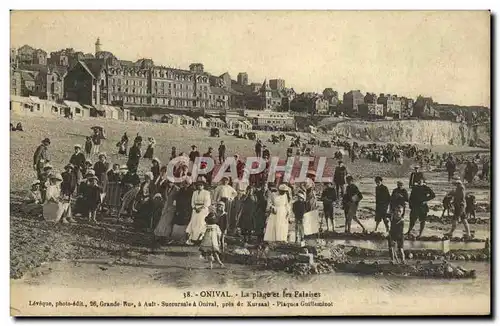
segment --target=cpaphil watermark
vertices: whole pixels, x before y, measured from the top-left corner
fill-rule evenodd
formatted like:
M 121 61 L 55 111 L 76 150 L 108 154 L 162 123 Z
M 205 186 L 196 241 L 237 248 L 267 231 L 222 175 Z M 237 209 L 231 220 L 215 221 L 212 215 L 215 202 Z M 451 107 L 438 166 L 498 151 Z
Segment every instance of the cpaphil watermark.
M 271 157 L 267 160 L 261 157 L 251 156 L 242 161 L 234 157 L 227 157 L 215 172 L 214 170 L 217 165 L 215 160 L 210 157 L 197 157 L 194 162 L 190 162 L 187 157 L 180 156 L 173 159 L 167 164 L 167 178 L 172 182 L 181 182 L 185 180 L 185 176 L 176 176 L 175 170 L 183 166 L 187 167 L 192 179 L 196 181 L 199 176 L 203 176 L 212 175 L 211 181 L 216 183 L 220 182 L 222 178 L 226 177 L 236 181 L 249 184 L 251 175 L 260 175 L 265 176 L 268 182 L 274 182 L 278 175 L 282 182 L 305 182 L 313 173 L 315 182 L 333 182 L 333 177 L 324 175 L 328 157 L 296 156 L 287 158 L 285 164 L 280 164 L 280 157 Z

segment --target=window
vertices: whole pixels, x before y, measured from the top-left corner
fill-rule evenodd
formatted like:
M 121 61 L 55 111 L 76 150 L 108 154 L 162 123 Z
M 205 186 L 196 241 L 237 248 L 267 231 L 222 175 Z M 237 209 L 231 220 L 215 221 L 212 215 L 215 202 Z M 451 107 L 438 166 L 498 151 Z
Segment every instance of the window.
M 176 89 L 176 84 L 173 84 L 173 88 Z
M 172 85 L 171 83 L 168 83 L 168 88 L 170 89 Z
M 136 89 L 134 87 L 132 90 L 132 93 L 135 93 Z
M 77 114 L 81 114 L 81 109 L 79 108 L 75 108 L 75 113 Z
M 128 85 L 128 79 L 126 79 L 125 82 L 126 85 Z

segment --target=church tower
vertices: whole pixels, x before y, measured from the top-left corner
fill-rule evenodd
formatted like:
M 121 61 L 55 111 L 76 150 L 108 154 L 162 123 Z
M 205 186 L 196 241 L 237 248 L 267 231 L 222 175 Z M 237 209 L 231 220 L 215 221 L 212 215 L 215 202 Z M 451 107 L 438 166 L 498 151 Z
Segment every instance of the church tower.
M 268 81 L 267 83 L 267 79 L 265 79 L 263 83 L 260 91 L 263 104 L 262 106 L 264 110 L 269 109 L 271 108 L 272 104 L 272 90 L 270 87 Z
M 101 52 L 101 46 L 102 44 L 100 42 L 100 38 L 97 38 L 95 45 L 95 54 L 98 54 L 96 53 Z

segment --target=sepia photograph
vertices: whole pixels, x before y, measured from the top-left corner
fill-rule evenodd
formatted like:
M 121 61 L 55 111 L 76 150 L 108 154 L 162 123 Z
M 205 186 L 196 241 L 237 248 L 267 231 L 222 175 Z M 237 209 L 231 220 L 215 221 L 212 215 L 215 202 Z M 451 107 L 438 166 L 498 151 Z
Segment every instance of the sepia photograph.
M 9 67 L 10 157 L 10 315 L 14 317 L 66 316 L 222 316 L 229 317 L 276 316 L 486 316 L 492 315 L 492 217 L 491 12 L 487 10 L 451 11 L 322 11 L 104 10 L 11 10 Z

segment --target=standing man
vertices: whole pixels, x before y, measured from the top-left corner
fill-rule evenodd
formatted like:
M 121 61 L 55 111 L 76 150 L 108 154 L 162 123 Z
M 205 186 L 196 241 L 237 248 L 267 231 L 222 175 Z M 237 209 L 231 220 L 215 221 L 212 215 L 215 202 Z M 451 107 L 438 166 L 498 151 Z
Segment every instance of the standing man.
M 218 149 L 219 159 L 219 164 L 222 164 L 225 160 L 226 156 L 225 155 L 226 151 L 226 147 L 224 143 L 224 141 L 221 141 Z
M 454 211 L 451 230 L 444 235 L 451 237 L 456 229 L 458 222 L 462 222 L 466 233 L 466 238 L 470 238 L 470 229 L 467 221 L 466 208 L 466 199 L 465 188 L 460 180 L 457 180 L 453 183 L 456 185 L 456 189 L 448 194 L 452 197 Z
M 343 197 L 343 205 L 345 213 L 346 218 L 345 227 L 345 233 L 351 233 L 351 224 L 352 220 L 362 227 L 363 234 L 367 230 L 357 217 L 357 211 L 359 206 L 359 202 L 364 198 L 360 191 L 358 187 L 354 184 L 354 180 L 352 176 L 347 176 L 346 180 L 347 184 L 346 191 Z
M 207 184 L 210 186 L 212 182 L 213 170 L 211 170 L 204 175 L 206 179 Z M 213 147 L 209 147 L 207 152 L 203 154 L 204 159 L 205 158 L 209 158 L 213 160 L 212 155 L 213 151 Z M 201 168 L 204 169 L 206 168 L 207 164 L 206 162 L 202 162 L 200 165 Z
M 423 233 L 425 227 L 425 223 L 428 211 L 428 207 L 427 202 L 435 198 L 435 193 L 425 184 L 423 179 L 419 179 L 418 182 L 412 189 L 409 200 L 410 210 L 410 223 L 407 235 L 409 235 L 418 220 L 420 221 L 420 228 L 419 235 L 417 239 L 421 237 Z
M 405 213 L 406 204 L 409 200 L 409 196 L 407 190 L 403 188 L 404 185 L 402 181 L 398 181 L 397 184 L 397 188 L 394 189 L 391 196 L 390 203 L 390 208 L 391 212 L 398 206 L 402 206 L 403 212 L 403 218 Z
M 200 154 L 195 145 L 192 145 L 191 148 L 192 149 L 190 153 L 189 154 L 189 159 L 192 165 L 195 161 L 197 157 L 200 157 Z
M 343 163 L 344 162 L 340 160 L 338 161 L 338 165 L 335 169 L 334 174 L 335 189 L 338 196 L 338 198 L 342 198 L 344 196 L 345 190 L 346 178 L 347 174 L 347 170 Z
M 332 228 L 331 231 L 335 231 L 335 216 L 334 205 L 337 200 L 337 194 L 334 186 L 332 182 L 325 183 L 326 187 L 322 192 L 321 199 L 323 203 L 323 207 L 326 224 L 326 231 L 329 231 L 329 222 L 330 220 Z
M 82 172 L 85 166 L 85 160 L 86 162 L 85 156 L 82 152 L 82 146 L 79 144 L 75 144 L 74 147 L 74 153 L 70 158 L 69 163 L 73 165 L 73 172 L 75 175 L 77 183 L 78 184 L 83 177 Z
M 37 179 L 40 180 L 42 175 L 44 171 L 43 169 L 45 164 L 49 162 L 48 146 L 50 145 L 50 140 L 49 138 L 45 138 L 35 151 L 33 159 L 33 167 L 34 169 L 37 173 Z
M 375 191 L 376 195 L 375 222 L 376 220 L 375 231 L 376 232 L 381 221 L 383 221 L 387 232 L 389 231 L 389 221 L 387 215 L 389 206 L 391 201 L 391 197 L 388 188 L 383 183 L 382 177 L 378 176 L 375 179 L 376 187 Z
M 262 157 L 262 145 L 261 140 L 257 140 L 256 144 L 255 145 L 255 151 L 256 157 Z
M 451 182 L 453 178 L 456 171 L 456 164 L 453 158 L 450 153 L 447 159 L 445 166 L 448 173 L 448 182 Z
M 414 172 L 411 173 L 409 181 L 409 188 L 412 189 L 420 180 L 424 180 L 424 176 L 422 172 L 419 171 L 419 167 L 420 166 L 416 165 L 414 167 Z

